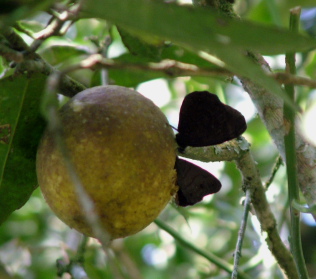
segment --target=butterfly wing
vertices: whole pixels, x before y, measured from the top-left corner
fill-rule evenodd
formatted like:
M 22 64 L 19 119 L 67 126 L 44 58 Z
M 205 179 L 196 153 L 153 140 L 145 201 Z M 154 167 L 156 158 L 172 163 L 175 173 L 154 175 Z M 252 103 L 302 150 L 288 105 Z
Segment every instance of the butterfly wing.
M 241 135 L 245 131 L 247 127 L 245 119 L 241 113 L 233 108 L 222 103 L 216 95 L 205 91 L 197 91 L 187 95 L 181 105 L 178 128 L 178 133 L 176 136 L 176 140 L 179 146 L 183 148 L 187 146 L 199 147 L 219 144 L 237 137 Z
M 177 183 L 179 187 L 179 190 L 176 197 L 176 204 L 183 207 L 196 204 L 202 200 L 204 196 L 215 193 L 219 191 L 221 187 L 220 181 L 211 174 L 203 169 L 187 161 L 177 158 L 175 166 L 177 173 Z

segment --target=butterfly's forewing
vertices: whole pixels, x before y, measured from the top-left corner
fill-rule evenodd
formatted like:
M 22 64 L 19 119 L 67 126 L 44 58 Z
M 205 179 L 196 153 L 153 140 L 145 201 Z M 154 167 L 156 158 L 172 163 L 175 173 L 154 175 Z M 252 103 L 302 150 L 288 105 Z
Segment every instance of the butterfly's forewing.
M 177 158 L 175 166 L 177 173 L 177 183 L 179 187 L 179 190 L 176 197 L 176 203 L 180 206 L 186 206 L 193 205 L 202 200 L 204 196 L 215 193 L 219 191 L 221 187 L 220 181 L 211 174 L 205 170 L 187 161 Z
M 197 91 L 187 95 L 181 105 L 178 128 L 178 133 L 176 137 L 177 142 L 180 147 L 184 148 L 187 146 L 198 147 L 219 144 L 237 137 L 241 135 L 245 131 L 247 127 L 245 119 L 241 113 L 233 108 L 222 103 L 216 95 L 205 91 Z

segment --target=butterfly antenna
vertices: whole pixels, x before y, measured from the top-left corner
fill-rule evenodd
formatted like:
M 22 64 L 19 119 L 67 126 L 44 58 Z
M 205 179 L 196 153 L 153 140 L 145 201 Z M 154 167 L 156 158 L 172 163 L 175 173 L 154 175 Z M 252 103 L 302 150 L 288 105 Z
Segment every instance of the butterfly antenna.
M 168 123 L 168 124 L 172 129 L 177 131 L 178 133 L 178 129 Z

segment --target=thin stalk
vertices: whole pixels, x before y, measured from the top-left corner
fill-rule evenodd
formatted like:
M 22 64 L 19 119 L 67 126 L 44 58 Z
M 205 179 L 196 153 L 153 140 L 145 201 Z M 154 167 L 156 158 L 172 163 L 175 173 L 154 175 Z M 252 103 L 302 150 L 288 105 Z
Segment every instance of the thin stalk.
M 90 237 L 88 237 L 84 235 L 83 236 L 83 237 L 81 241 L 80 246 L 78 248 L 77 253 L 75 259 L 77 261 L 81 263 L 83 263 L 84 262 L 85 254 L 89 238 Z
M 48 123 L 48 127 L 53 136 L 56 146 L 63 156 L 63 160 L 76 194 L 79 202 L 82 207 L 82 211 L 87 223 L 91 228 L 95 237 L 99 240 L 105 252 L 108 250 L 108 245 L 110 241 L 110 236 L 103 227 L 100 221 L 100 218 L 95 208 L 95 205 L 86 190 L 78 174 L 75 166 L 73 163 L 71 155 L 67 145 L 64 139 L 63 130 L 63 125 L 61 121 L 58 109 L 58 104 L 57 93 L 60 84 L 62 73 L 57 74 L 52 74 L 47 82 L 46 94 L 44 95 L 41 106 L 42 113 Z
M 168 233 L 177 241 L 183 246 L 188 249 L 193 251 L 199 255 L 205 258 L 217 266 L 221 268 L 229 273 L 233 273 L 233 266 L 222 259 L 213 254 L 209 252 L 204 251 L 196 246 L 185 239 L 177 232 L 172 228 L 157 218 L 154 222 L 159 228 L 167 232 Z M 239 270 L 238 278 L 243 279 L 250 279 L 250 277 L 243 272 Z
M 246 191 L 246 197 L 244 203 L 244 212 L 239 231 L 238 236 L 238 238 L 234 255 L 234 267 L 231 278 L 233 279 L 237 279 L 238 277 L 239 260 L 240 260 L 242 253 L 241 253 L 243 241 L 247 224 L 249 209 L 250 211 L 251 198 L 250 191 L 248 188 Z
M 265 183 L 264 187 L 267 191 L 268 189 L 272 183 L 274 179 L 276 174 L 280 167 L 283 163 L 282 157 L 279 155 L 273 167 L 271 175 L 267 182 Z
M 301 244 L 300 219 L 300 212 L 292 205 L 293 201 L 299 201 L 299 189 L 297 173 L 297 160 L 296 153 L 295 130 L 295 114 L 297 113 L 286 104 L 284 104 L 284 122 L 289 128 L 288 133 L 284 136 L 285 148 L 286 162 L 288 185 L 288 190 L 290 209 L 291 220 L 290 231 L 290 242 L 291 250 L 297 266 L 299 273 L 301 279 L 305 279 L 309 278 L 306 267 Z M 298 32 L 300 12 L 302 10 L 298 7 L 291 10 L 290 17 L 290 30 L 293 32 Z M 296 74 L 295 59 L 295 53 L 286 53 L 286 69 L 288 73 Z M 293 85 L 285 85 L 286 92 L 289 98 L 295 103 L 295 91 Z

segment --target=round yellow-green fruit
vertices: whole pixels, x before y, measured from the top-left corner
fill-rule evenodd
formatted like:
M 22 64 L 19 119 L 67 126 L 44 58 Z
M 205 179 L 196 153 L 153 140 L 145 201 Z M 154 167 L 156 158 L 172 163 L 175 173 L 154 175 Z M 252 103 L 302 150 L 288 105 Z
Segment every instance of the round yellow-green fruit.
M 112 239 L 129 236 L 138 232 L 150 224 L 159 214 L 170 200 L 177 190 L 175 165 L 176 149 L 173 132 L 165 116 L 161 111 L 152 101 L 135 91 L 121 86 L 100 86 L 85 90 L 75 96 L 65 105 L 60 109 L 60 117 L 63 127 L 64 140 L 68 148 L 70 156 L 85 190 L 93 202 L 97 214 L 105 231 L 109 234 Z M 79 201 L 74 186 L 64 162 L 64 158 L 55 142 L 52 134 L 47 130 L 44 134 L 37 152 L 37 169 L 38 183 L 47 202 L 56 215 L 69 226 L 88 236 L 95 237 L 91 228 L 87 222 L 82 205 Z

